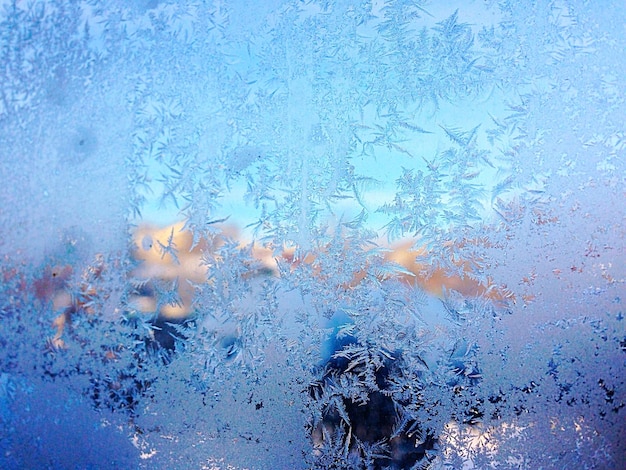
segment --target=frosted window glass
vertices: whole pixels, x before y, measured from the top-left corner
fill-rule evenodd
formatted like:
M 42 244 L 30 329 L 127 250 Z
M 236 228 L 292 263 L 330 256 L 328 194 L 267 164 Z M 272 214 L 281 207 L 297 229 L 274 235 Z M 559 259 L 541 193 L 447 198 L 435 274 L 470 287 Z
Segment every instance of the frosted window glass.
M 236 1 L 2 0 L 0 12 L 0 468 L 69 468 L 340 469 L 619 468 L 626 459 L 626 332 L 623 301 L 626 296 L 626 59 L 626 5 L 617 0 L 595 5 L 582 1 Z

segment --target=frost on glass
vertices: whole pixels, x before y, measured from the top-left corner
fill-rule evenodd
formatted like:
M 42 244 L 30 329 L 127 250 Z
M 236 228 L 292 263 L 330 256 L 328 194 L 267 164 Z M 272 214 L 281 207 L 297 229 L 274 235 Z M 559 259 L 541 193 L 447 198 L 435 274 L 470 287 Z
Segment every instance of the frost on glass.
M 3 1 L 0 16 L 0 223 L 0 467 L 5 468 L 570 468 L 617 468 L 626 458 L 624 427 L 626 344 L 624 316 L 626 186 L 624 25 L 626 11 L 619 1 L 598 9 L 584 2 L 333 2 Z

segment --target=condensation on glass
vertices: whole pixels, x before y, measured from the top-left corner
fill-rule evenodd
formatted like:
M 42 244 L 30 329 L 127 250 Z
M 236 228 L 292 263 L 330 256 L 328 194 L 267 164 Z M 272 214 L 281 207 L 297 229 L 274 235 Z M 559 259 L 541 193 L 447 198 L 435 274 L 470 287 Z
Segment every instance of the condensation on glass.
M 307 1 L 244 2 L 59 0 L 54 2 L 2 0 L 0 14 L 0 468 L 153 468 L 258 469 L 618 468 L 626 459 L 626 324 L 624 319 L 626 196 L 626 6 L 617 0 L 599 5 L 573 0 L 547 2 Z

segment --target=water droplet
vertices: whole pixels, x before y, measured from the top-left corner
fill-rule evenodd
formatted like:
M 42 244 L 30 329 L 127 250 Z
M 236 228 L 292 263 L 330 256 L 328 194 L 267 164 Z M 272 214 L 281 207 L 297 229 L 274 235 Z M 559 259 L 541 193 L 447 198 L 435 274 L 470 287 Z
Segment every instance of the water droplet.
M 151 236 L 149 235 L 147 235 L 143 237 L 142 242 L 142 247 L 145 251 L 149 251 L 152 247 L 153 245 L 153 241 Z

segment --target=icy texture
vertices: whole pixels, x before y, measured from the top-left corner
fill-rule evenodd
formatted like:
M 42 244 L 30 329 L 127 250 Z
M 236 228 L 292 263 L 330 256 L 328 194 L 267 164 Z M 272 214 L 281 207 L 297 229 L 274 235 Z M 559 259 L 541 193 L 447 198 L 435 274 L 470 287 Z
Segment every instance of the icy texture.
M 626 296 L 626 59 L 626 7 L 618 0 L 598 8 L 581 1 L 532 2 L 318 1 L 213 2 L 209 1 L 3 1 L 0 14 L 0 452 L 1 468 L 555 468 L 618 468 L 626 459 L 626 328 L 623 303 Z

